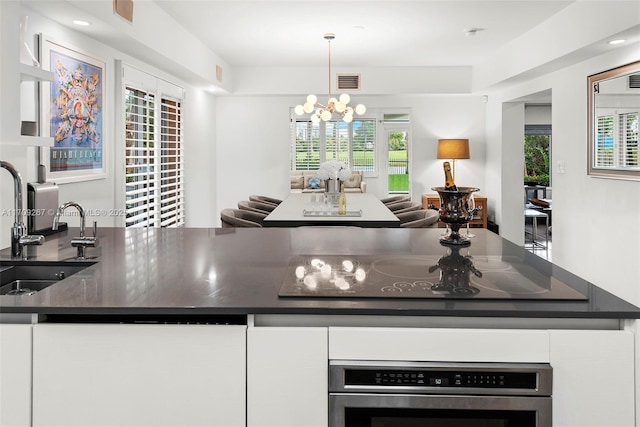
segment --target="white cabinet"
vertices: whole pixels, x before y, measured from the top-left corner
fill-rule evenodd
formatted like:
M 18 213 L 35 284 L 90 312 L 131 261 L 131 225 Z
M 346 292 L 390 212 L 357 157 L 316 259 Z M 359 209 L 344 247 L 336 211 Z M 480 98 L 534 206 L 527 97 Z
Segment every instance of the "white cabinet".
M 550 362 L 553 368 L 554 381 L 553 388 L 553 427 L 559 427 L 629 427 L 634 426 L 634 337 L 632 333 L 624 331 L 566 331 L 554 330 L 550 332 L 551 354 Z
M 26 427 L 31 425 L 31 324 L 0 324 L 0 427 Z
M 54 77 L 53 72 L 45 70 L 24 64 L 20 64 L 20 73 L 21 87 L 23 82 L 32 82 L 39 88 L 43 83 L 48 84 L 53 81 Z M 44 124 L 37 120 L 39 127 L 39 135 L 33 136 L 20 135 L 17 141 L 20 145 L 39 146 L 52 146 L 54 141 L 53 137 L 46 137 L 40 136 L 42 133 Z M 21 90 L 20 97 L 22 103 L 24 95 Z M 37 117 L 39 112 L 34 112 Z M 41 89 L 34 93 L 39 93 Z M 39 102 L 36 102 L 36 106 L 38 106 Z
M 83 426 L 215 426 L 228 427 L 245 425 L 246 399 L 246 326 L 186 325 L 77 324 L 39 324 L 33 326 L 33 426 Z
M 547 363 L 549 358 L 549 343 L 547 331 L 541 330 L 490 329 L 420 328 L 378 328 L 332 327 L 329 331 L 329 351 L 330 359 L 356 360 L 398 360 L 431 361 L 482 362 L 504 362 Z
M 247 407 L 247 426 L 252 427 L 264 426 L 285 427 L 326 427 L 328 423 L 328 368 L 327 327 L 257 327 L 248 329 L 247 344 Z
M 37 110 L 38 102 L 33 86 L 23 94 L 21 82 L 29 81 L 36 82 L 35 86 L 39 87 L 42 82 L 52 82 L 55 75 L 51 72 L 20 63 L 20 31 L 21 5 L 19 1 L 0 1 L 0 50 L 2 54 L 2 61 L 0 61 L 0 100 L 0 144 L 7 145 L 34 146 L 53 146 L 53 138 L 36 136 L 26 136 L 20 135 L 21 121 L 21 104 L 27 100 L 29 105 L 33 103 L 34 110 L 27 119 L 32 120 L 39 115 Z M 28 101 L 29 95 L 33 97 L 33 101 Z M 39 129 L 42 130 L 42 122 Z

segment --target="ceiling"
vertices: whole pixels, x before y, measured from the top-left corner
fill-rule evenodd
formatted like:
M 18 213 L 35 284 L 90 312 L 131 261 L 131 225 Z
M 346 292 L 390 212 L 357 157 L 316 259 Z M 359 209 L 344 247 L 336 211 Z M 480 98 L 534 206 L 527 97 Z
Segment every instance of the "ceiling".
M 484 57 L 525 33 L 572 3 L 567 0 L 443 0 L 410 0 L 378 1 L 352 0 L 335 1 L 299 0 L 153 0 L 164 10 L 232 66 L 321 66 L 327 63 L 327 43 L 323 38 L 324 33 L 335 33 L 336 37 L 331 46 L 332 63 L 341 66 L 458 66 L 473 65 Z M 472 36 L 465 35 L 465 29 L 482 28 Z
M 591 31 L 579 23 L 586 17 L 574 16 L 590 9 L 589 3 L 599 4 L 592 10 L 607 11 L 612 18 L 617 11 L 634 9 L 612 7 L 619 4 L 636 4 L 637 0 L 344 0 L 340 1 L 294 0 L 134 0 L 134 27 L 113 14 L 113 0 L 20 0 L 22 4 L 63 25 L 84 33 L 141 60 L 146 61 L 197 85 L 210 81 L 210 61 L 234 69 L 245 67 L 254 74 L 263 67 L 320 69 L 327 66 L 327 42 L 323 37 L 325 33 L 334 33 L 336 37 L 331 43 L 331 65 L 337 68 L 356 70 L 386 66 L 390 70 L 414 67 L 409 73 L 420 73 L 430 67 L 472 67 L 492 76 L 485 84 L 496 84 L 500 78 L 533 77 L 602 53 L 607 46 L 604 40 L 583 36 L 596 34 L 600 37 L 621 36 L 633 44 L 640 41 L 640 22 L 617 34 L 606 34 L 611 24 L 602 31 Z M 504 72 L 499 76 L 493 76 L 493 64 L 506 53 L 516 53 L 505 58 L 534 67 L 519 69 L 520 63 L 495 64 Z M 90 27 L 76 27 L 70 20 L 79 18 L 91 21 Z M 164 26 L 158 34 L 148 30 L 148 22 L 157 22 Z M 532 44 L 531 40 L 545 40 L 549 47 Z M 146 18 L 141 25 L 135 17 L 146 13 Z M 183 28 L 172 30 L 177 35 L 172 38 L 171 27 L 176 23 Z M 185 39 L 195 42 L 195 46 L 182 45 Z M 592 13 L 587 19 L 601 19 Z M 530 50 L 522 52 L 518 49 L 523 46 Z

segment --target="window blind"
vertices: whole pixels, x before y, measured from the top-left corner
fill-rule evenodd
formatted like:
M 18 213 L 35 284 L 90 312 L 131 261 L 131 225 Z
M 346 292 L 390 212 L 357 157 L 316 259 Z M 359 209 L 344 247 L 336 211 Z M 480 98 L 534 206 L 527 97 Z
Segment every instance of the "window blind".
M 601 167 L 614 167 L 614 121 L 612 115 L 607 115 L 597 117 L 597 143 L 595 149 L 596 150 L 595 155 L 596 166 Z
M 155 113 L 156 105 L 155 94 L 130 87 L 125 87 L 125 167 L 126 227 L 134 226 L 143 227 L 147 226 L 156 227 L 157 216 L 155 198 L 157 191 L 155 175 L 156 144 Z
M 160 227 L 176 227 L 184 225 L 184 180 L 183 157 L 182 126 L 182 102 L 163 98 L 161 106 L 162 119 L 161 124 L 161 153 L 160 162 L 162 171 L 160 175 Z
M 597 117 L 596 127 L 595 166 L 605 168 L 635 170 L 640 169 L 638 134 L 639 122 L 639 115 L 638 111 L 627 111 L 616 110 L 610 113 L 604 114 Z
M 293 127 L 291 152 L 291 170 L 317 170 L 322 162 L 334 159 L 344 162 L 353 170 L 375 172 L 376 164 L 376 123 L 374 119 L 361 119 L 348 123 L 341 121 L 334 121 L 320 122 L 315 124 L 306 120 L 292 120 Z
M 315 170 L 319 169 L 320 162 L 319 135 L 319 128 L 318 124 L 314 124 L 310 121 L 294 121 L 294 128 L 295 129 L 291 162 L 291 170 Z
M 175 227 L 184 226 L 184 187 L 183 124 L 182 101 L 161 96 L 148 89 L 137 88 L 132 85 L 125 85 L 125 167 L 126 227 Z
M 639 123 L 638 112 L 632 112 L 630 113 L 624 113 L 619 115 L 619 139 L 622 143 L 618 145 L 619 151 L 620 165 L 624 167 L 639 167 L 640 165 L 638 157 L 638 131 Z

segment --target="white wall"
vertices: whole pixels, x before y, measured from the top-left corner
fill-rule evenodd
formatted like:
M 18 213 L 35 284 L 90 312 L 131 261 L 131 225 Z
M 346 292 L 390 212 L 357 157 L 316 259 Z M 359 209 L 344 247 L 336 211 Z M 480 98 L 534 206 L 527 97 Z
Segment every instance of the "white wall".
M 521 179 L 522 166 L 516 157 L 512 162 L 498 160 L 498 156 L 506 150 L 509 143 L 508 137 L 501 132 L 512 124 L 503 122 L 502 105 L 528 95 L 552 89 L 552 137 L 553 221 L 553 259 L 554 263 L 637 305 L 640 304 L 640 182 L 589 177 L 587 173 L 587 76 L 640 59 L 640 54 L 636 45 L 606 54 L 527 82 L 505 88 L 491 93 L 487 117 L 487 179 L 490 192 L 495 193 L 502 187 L 503 198 L 496 207 L 502 235 L 518 243 L 522 234 L 516 229 L 522 226 L 522 216 L 514 213 L 522 209 L 522 190 L 511 195 L 507 189 L 511 180 Z M 565 174 L 558 174 L 556 165 L 559 160 L 565 162 Z
M 525 105 L 525 116 L 524 120 L 526 125 L 548 125 L 552 124 L 552 110 L 551 105 Z
M 216 106 L 218 152 L 217 203 L 219 209 L 236 207 L 239 200 L 246 200 L 251 194 L 264 194 L 279 198 L 285 197 L 290 192 L 289 157 L 290 136 L 289 131 L 289 110 L 303 100 L 303 96 L 238 96 L 218 98 Z M 365 104 L 369 110 L 378 109 L 389 112 L 400 109 L 409 109 L 411 113 L 411 187 L 413 200 L 419 203 L 422 193 L 435 193 L 430 187 L 443 185 L 444 179 L 441 160 L 435 158 L 438 139 L 463 137 L 470 140 L 471 160 L 457 161 L 456 166 L 456 180 L 458 185 L 480 187 L 480 193 L 491 199 L 493 195 L 488 193 L 485 187 L 484 113 L 485 105 L 479 95 L 399 95 L 395 96 L 357 96 L 357 101 Z M 386 196 L 386 174 L 378 177 L 366 177 L 367 191 L 382 197 Z
M 122 159 L 115 158 L 115 144 L 118 144 L 115 126 L 119 123 L 113 111 L 115 99 L 120 89 L 115 87 L 115 60 L 120 59 L 185 88 L 186 92 L 185 115 L 185 163 L 186 187 L 185 191 L 187 208 L 186 219 L 188 226 L 214 226 L 216 213 L 215 197 L 215 114 L 215 97 L 202 89 L 188 85 L 179 79 L 82 34 L 60 25 L 28 9 L 20 9 L 14 18 L 18 23 L 21 14 L 28 14 L 28 39 L 35 52 L 35 35 L 42 32 L 60 43 L 80 49 L 104 60 L 106 64 L 105 77 L 106 86 L 104 100 L 104 141 L 107 158 L 108 178 L 59 185 L 59 204 L 72 200 L 91 210 L 123 208 L 125 202 L 115 195 L 115 188 L 124 182 Z M 24 202 L 26 208 L 26 183 L 36 181 L 37 150 L 33 148 L 0 144 L 0 159 L 13 162 L 22 175 Z M 0 171 L 0 210 L 13 209 L 13 183 L 7 171 Z M 0 247 L 7 247 L 10 243 L 9 230 L 13 222 L 13 215 L 0 215 Z M 88 225 L 97 220 L 99 227 L 109 227 L 120 223 L 120 218 L 105 216 L 86 217 Z M 17 43 L 17 38 L 12 36 L 11 40 L 3 38 L 1 43 Z M 3 79 L 1 87 L 11 87 L 12 83 Z M 72 227 L 78 226 L 74 217 L 68 220 Z M 28 95 L 23 97 L 22 103 L 32 102 Z M 3 62 L 13 60 L 3 55 Z

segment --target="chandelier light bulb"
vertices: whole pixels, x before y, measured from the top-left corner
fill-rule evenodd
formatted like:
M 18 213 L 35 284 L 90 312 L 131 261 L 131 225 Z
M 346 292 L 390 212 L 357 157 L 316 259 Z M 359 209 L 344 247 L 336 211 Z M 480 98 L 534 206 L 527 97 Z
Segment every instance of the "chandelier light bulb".
M 335 110 L 340 113 L 344 112 L 346 108 L 346 104 L 340 101 L 338 101 L 335 105 Z
M 320 116 L 323 121 L 327 121 L 331 119 L 332 113 L 327 109 L 324 110 L 323 109 L 320 115 Z
M 316 95 L 312 94 L 309 94 L 306 99 L 308 103 L 312 104 L 312 105 L 316 104 L 317 100 L 317 99 Z
M 305 113 L 304 108 L 302 105 L 297 105 L 294 110 L 297 115 L 301 115 Z
M 340 102 L 345 103 L 343 104 L 348 104 L 350 101 L 350 96 L 347 94 L 341 94 L 339 98 Z
M 306 102 L 303 106 L 303 112 L 309 114 L 307 113 L 311 113 L 313 110 L 314 106 L 312 103 Z
M 351 115 L 347 115 L 343 116 L 343 121 L 347 123 L 351 123 L 353 119 L 353 116 Z
M 355 112 L 359 115 L 361 115 L 365 113 L 366 111 L 366 107 L 362 104 L 358 104 L 355 108 Z
M 335 97 L 331 97 L 328 102 L 328 104 L 333 104 L 335 105 L 338 101 Z
M 311 119 L 312 123 L 316 124 L 320 122 L 320 116 L 317 114 L 313 114 L 310 119 Z

